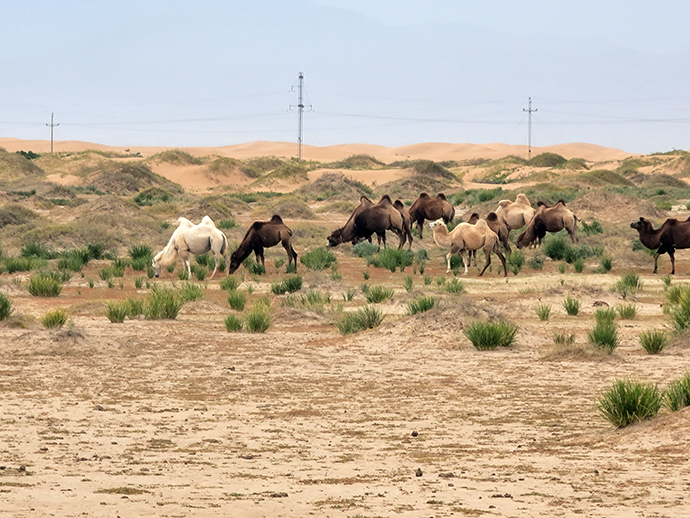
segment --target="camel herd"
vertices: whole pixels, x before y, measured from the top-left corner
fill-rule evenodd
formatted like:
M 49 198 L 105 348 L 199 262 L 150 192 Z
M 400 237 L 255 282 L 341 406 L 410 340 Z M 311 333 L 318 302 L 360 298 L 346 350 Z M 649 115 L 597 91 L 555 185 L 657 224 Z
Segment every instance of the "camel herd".
M 503 266 L 504 276 L 507 275 L 506 260 L 500 246 L 510 255 L 509 235 L 512 230 L 525 228 L 516 241 L 518 248 L 540 245 L 547 232 L 558 232 L 565 229 L 573 242 L 577 242 L 577 217 L 562 200 L 551 206 L 539 201 L 535 210 L 525 194 L 517 194 L 515 201 L 501 199 L 496 210 L 483 219 L 473 212 L 468 222 L 461 222 L 450 231 L 446 225 L 454 220 L 455 209 L 441 192 L 433 198 L 422 192 L 408 210 L 401 200 L 393 200 L 386 193 L 376 204 L 364 195 L 344 226 L 334 230 L 327 238 L 327 247 L 334 247 L 347 242 L 356 243 L 377 236 L 379 244 L 386 246 L 386 231 L 392 231 L 399 237 L 399 249 L 406 244 L 411 248 L 413 240 L 411 230 L 413 223 L 418 227 L 419 239 L 423 239 L 423 228 L 425 221 L 430 221 L 434 241 L 438 246 L 449 250 L 446 256 L 448 272 L 452 255 L 459 254 L 462 258 L 466 275 L 472 258 L 476 261 L 476 251 L 483 250 L 487 261 L 479 275 L 483 275 L 491 263 L 491 253 L 496 254 Z M 227 238 L 215 225 L 207 215 L 198 226 L 183 218 L 178 219 L 179 224 L 168 244 L 152 261 L 156 276 L 179 257 L 190 274 L 188 254 L 202 254 L 212 250 L 218 266 L 221 256 L 227 260 Z M 292 230 L 287 227 L 279 215 L 275 215 L 268 221 L 257 221 L 250 226 L 238 248 L 231 255 L 227 274 L 233 274 L 253 250 L 257 263 L 265 264 L 264 249 L 281 243 L 287 252 L 289 264 L 297 265 L 297 255 L 292 245 Z M 690 218 L 684 222 L 668 218 L 656 231 L 648 220 L 641 217 L 630 226 L 638 231 L 641 243 L 646 247 L 657 252 L 654 257 L 654 273 L 657 272 L 658 256 L 667 252 L 671 259 L 672 271 L 675 275 L 675 249 L 690 248 Z

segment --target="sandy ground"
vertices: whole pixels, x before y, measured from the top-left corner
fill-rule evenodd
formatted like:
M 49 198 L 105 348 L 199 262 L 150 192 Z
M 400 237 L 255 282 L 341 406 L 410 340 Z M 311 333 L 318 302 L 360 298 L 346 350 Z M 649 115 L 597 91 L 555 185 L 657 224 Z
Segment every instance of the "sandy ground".
M 612 356 L 578 352 L 586 343 L 596 300 L 612 306 L 621 299 L 609 289 L 618 276 L 564 274 L 528 271 L 505 279 L 495 271 L 480 279 L 475 269 L 465 281 L 466 295 L 446 295 L 435 281 L 445 275 L 439 250 L 424 272 L 435 280 L 426 287 L 420 275 L 372 269 L 370 283 L 395 287 L 393 300 L 379 306 L 388 315 L 380 329 L 342 337 L 326 316 L 273 303 L 276 321 L 266 334 L 227 333 L 222 322 L 231 311 L 216 278 L 209 283 L 203 300 L 188 303 L 174 321 L 129 320 L 113 325 L 102 315 L 101 301 L 135 295 L 134 272 L 128 271 L 120 287 L 108 289 L 101 280 L 90 290 L 86 279 L 97 278 L 97 263 L 72 279 L 57 299 L 34 298 L 10 281 L 0 288 L 11 296 L 19 313 L 39 319 L 49 307 L 68 307 L 74 324 L 59 331 L 44 330 L 37 322 L 23 329 L 2 325 L 0 345 L 0 516 L 96 516 L 381 517 L 501 516 L 676 517 L 690 515 L 690 411 L 662 415 L 655 420 L 616 431 L 596 412 L 595 401 L 615 378 L 627 377 L 664 384 L 688 370 L 690 350 L 682 340 L 658 355 L 648 356 L 637 343 L 637 332 L 669 323 L 662 311 L 663 291 L 660 276 L 643 275 L 644 289 L 634 300 L 641 311 L 636 319 L 619 322 L 622 343 Z M 470 321 L 499 313 L 519 325 L 518 345 L 491 352 L 476 352 L 461 331 Z M 365 261 L 338 250 L 342 281 L 330 281 L 325 273 L 302 272 L 306 287 L 330 291 L 335 304 L 347 288 L 360 285 Z M 441 307 L 419 316 L 404 316 L 406 302 L 424 293 L 442 297 Z M 557 353 L 552 342 L 556 332 L 577 334 L 572 353 Z M 584 311 L 576 317 L 567 317 L 560 304 L 567 294 L 581 299 Z M 254 297 L 267 292 L 278 277 L 273 266 L 254 286 Z M 538 300 L 553 305 L 549 322 L 539 322 L 533 310 Z M 402 287 L 405 275 L 413 275 L 415 288 L 409 295 Z M 274 248 L 267 253 L 267 263 L 283 255 Z M 363 304 L 360 292 L 345 309 Z

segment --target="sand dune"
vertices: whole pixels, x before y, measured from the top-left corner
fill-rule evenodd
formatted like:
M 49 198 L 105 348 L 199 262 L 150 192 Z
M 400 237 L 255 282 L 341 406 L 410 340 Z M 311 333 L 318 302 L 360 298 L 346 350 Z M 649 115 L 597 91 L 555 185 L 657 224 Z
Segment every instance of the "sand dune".
M 480 158 L 495 159 L 510 155 L 528 157 L 528 147 L 523 145 L 452 143 L 421 143 L 393 148 L 368 144 L 346 144 L 330 146 L 303 146 L 303 159 L 326 162 L 340 160 L 356 154 L 368 154 L 386 163 L 411 159 L 427 159 L 436 161 L 455 160 L 460 161 Z M 261 156 L 296 157 L 298 152 L 297 143 L 257 141 L 248 143 L 218 147 L 186 147 L 180 148 L 196 156 L 217 155 L 243 159 Z M 545 152 L 557 153 L 567 158 L 582 158 L 590 161 L 599 162 L 623 159 L 634 154 L 618 149 L 613 149 L 586 143 L 572 143 L 532 148 L 532 156 Z M 90 149 L 106 151 L 139 153 L 146 157 L 171 148 L 161 147 L 129 146 L 114 147 L 95 143 L 75 141 L 56 141 L 53 148 L 57 152 L 71 151 L 76 152 Z M 11 152 L 22 150 L 43 153 L 50 152 L 50 142 L 38 140 L 23 140 L 11 138 L 0 138 L 0 146 Z

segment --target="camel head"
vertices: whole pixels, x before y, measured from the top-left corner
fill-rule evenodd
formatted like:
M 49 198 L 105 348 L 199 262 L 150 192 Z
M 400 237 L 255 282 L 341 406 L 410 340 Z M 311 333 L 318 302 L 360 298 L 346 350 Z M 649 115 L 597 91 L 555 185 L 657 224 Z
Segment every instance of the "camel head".
M 651 228 L 651 224 L 649 221 L 642 217 L 640 217 L 638 221 L 634 221 L 634 222 L 630 224 L 630 227 L 639 231 L 643 231 L 643 230 Z
M 164 251 L 160 251 L 162 252 L 157 253 L 152 260 L 152 267 L 154 271 L 154 275 L 156 278 L 160 277 L 161 268 L 160 261 L 163 255 Z
M 340 244 L 343 243 L 342 228 L 334 230 L 328 238 L 327 244 L 327 248 L 335 247 Z
M 231 255 L 230 259 L 230 263 L 228 271 L 228 275 L 229 275 L 235 272 L 239 267 L 242 263 L 242 262 L 239 250 L 235 250 Z
M 442 218 L 429 222 L 428 227 L 435 231 L 437 227 L 442 231 L 441 227 L 445 228 L 447 232 L 447 228 Z
M 537 236 L 535 231 L 534 226 L 528 226 L 526 230 L 521 233 L 518 237 L 516 242 L 518 249 L 524 248 L 532 244 L 535 240 Z

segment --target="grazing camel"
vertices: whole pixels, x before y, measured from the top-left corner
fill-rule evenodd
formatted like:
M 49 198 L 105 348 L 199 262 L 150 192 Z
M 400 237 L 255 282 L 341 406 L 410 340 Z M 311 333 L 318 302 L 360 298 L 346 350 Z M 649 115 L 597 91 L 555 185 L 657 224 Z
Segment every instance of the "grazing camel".
M 518 248 L 523 248 L 528 246 L 538 240 L 540 242 L 547 232 L 558 232 L 565 228 L 569 235 L 572 242 L 577 242 L 577 238 L 576 229 L 578 218 L 565 206 L 565 202 L 561 199 L 554 205 L 550 207 L 541 202 L 524 232 L 518 236 L 517 243 Z
M 445 223 L 449 223 L 454 219 L 455 213 L 455 209 L 447 200 L 443 193 L 439 193 L 433 199 L 426 193 L 421 193 L 411 206 L 409 210 L 411 221 L 416 223 L 421 239 L 423 238 L 423 227 L 425 219 L 433 221 L 442 218 Z
M 254 251 L 257 264 L 260 260 L 265 266 L 264 249 L 282 243 L 288 255 L 288 265 L 294 262 L 295 268 L 297 267 L 297 255 L 292 246 L 291 242 L 293 233 L 291 229 L 285 225 L 282 219 L 279 215 L 273 215 L 270 221 L 257 221 L 252 224 L 247 231 L 239 247 L 231 254 L 229 270 L 229 274 L 234 273 L 248 256 Z
M 526 195 L 522 193 L 517 195 L 515 202 L 508 200 L 503 200 L 499 201 L 499 205 L 495 212 L 499 218 L 507 225 L 508 231 L 521 228 L 529 223 L 534 215 L 535 211 L 532 207 Z
M 465 252 L 469 251 L 483 249 L 486 258 L 486 262 L 479 276 L 483 274 L 491 263 L 491 251 L 497 254 L 504 268 L 504 276 L 507 276 L 506 260 L 500 250 L 498 235 L 492 231 L 484 220 L 480 220 L 475 224 L 461 223 L 450 233 L 441 218 L 428 224 L 433 230 L 434 240 L 439 247 L 451 248 L 446 256 L 447 262 L 447 273 L 451 271 L 450 260 L 454 253 L 460 253 L 465 269 L 464 275 L 468 274 L 468 259 Z
M 332 232 L 328 239 L 327 247 L 334 247 L 341 243 L 348 242 L 356 243 L 363 239 L 371 240 L 372 234 L 377 234 L 379 242 L 383 242 L 383 246 L 386 246 L 385 230 L 390 230 L 397 234 L 400 240 L 399 249 L 404 245 L 406 238 L 404 231 L 404 223 L 402 214 L 395 208 L 389 195 L 384 195 L 378 203 L 374 204 L 363 196 L 360 205 L 353 213 L 345 226 Z
M 685 221 L 679 221 L 673 218 L 667 219 L 658 229 L 654 230 L 651 222 L 642 217 L 637 221 L 631 223 L 630 227 L 636 229 L 639 234 L 639 239 L 644 246 L 652 250 L 656 250 L 654 257 L 654 268 L 653 273 L 657 273 L 658 265 L 657 266 L 658 257 L 664 253 L 668 253 L 672 266 L 671 274 L 675 274 L 675 249 L 690 249 L 690 218 Z
M 159 277 L 162 269 L 171 266 L 178 258 L 181 258 L 189 276 L 191 277 L 191 267 L 188 254 L 200 255 L 210 251 L 214 253 L 215 263 L 214 269 L 209 279 L 212 279 L 216 272 L 221 258 L 227 259 L 227 239 L 223 232 L 217 229 L 210 217 L 204 216 L 198 226 L 182 216 L 178 220 L 178 227 L 173 233 L 166 247 L 153 258 L 152 263 L 155 277 Z

